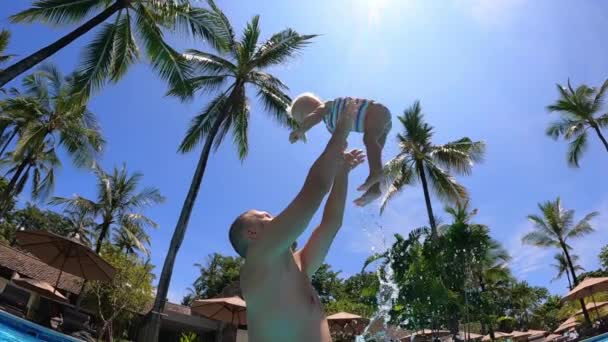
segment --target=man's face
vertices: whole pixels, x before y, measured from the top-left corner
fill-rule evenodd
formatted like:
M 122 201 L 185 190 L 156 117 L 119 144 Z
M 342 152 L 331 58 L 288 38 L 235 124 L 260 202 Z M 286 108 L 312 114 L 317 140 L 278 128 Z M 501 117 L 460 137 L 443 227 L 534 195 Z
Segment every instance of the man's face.
M 264 211 L 254 210 L 250 210 L 245 214 L 243 218 L 245 221 L 245 229 L 244 233 L 247 239 L 251 241 L 255 241 L 262 233 L 268 222 L 272 221 L 273 217 L 270 213 Z

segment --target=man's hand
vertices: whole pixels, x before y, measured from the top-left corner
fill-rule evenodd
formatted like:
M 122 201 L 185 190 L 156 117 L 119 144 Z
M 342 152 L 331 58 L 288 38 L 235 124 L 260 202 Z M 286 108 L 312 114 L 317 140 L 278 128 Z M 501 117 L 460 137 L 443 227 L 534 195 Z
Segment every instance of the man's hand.
M 349 172 L 364 162 L 366 157 L 363 151 L 359 149 L 354 149 L 350 151 L 343 154 L 343 161 L 341 169 L 347 172 Z

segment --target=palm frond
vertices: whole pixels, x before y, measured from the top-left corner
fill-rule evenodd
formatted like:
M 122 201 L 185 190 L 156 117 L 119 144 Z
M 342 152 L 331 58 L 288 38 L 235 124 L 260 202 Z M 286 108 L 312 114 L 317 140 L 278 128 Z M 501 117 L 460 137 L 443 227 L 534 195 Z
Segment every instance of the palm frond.
M 171 9 L 172 15 L 168 16 L 171 21 L 168 26 L 168 28 L 182 32 L 194 37 L 199 37 L 203 39 L 215 49 L 219 51 L 223 51 L 227 49 L 229 43 L 226 36 L 219 33 L 218 27 L 221 27 L 222 21 L 217 14 L 207 9 L 193 6 L 189 4 L 183 5 L 173 5 Z
M 264 106 L 265 111 L 271 114 L 273 119 L 282 126 L 293 128 L 297 127 L 298 123 L 287 113 L 287 108 L 291 105 L 291 100 L 288 95 L 284 93 L 278 88 L 261 86 L 263 87 L 258 87 L 258 91 L 257 96 Z
M 569 145 L 567 154 L 567 158 L 569 166 L 574 167 L 580 167 L 579 162 L 581 156 L 587 148 L 587 133 L 582 133 L 572 141 Z
M 6 49 L 9 43 L 11 34 L 10 31 L 6 30 L 7 29 L 4 29 L 0 30 L 0 63 L 4 63 L 10 60 L 15 55 L 5 55 L 4 52 Z
M 111 80 L 115 82 L 119 81 L 126 73 L 128 69 L 139 57 L 139 51 L 133 34 L 131 30 L 131 18 L 128 8 L 124 14 L 124 15 L 119 14 L 119 19 L 116 24 L 116 30 L 112 50 L 111 73 Z
M 192 64 L 196 71 L 201 72 L 215 74 L 213 75 L 222 74 L 232 74 L 234 75 L 238 73 L 238 67 L 228 60 L 216 55 L 198 50 L 194 49 L 188 49 L 184 55 L 182 56 Z
M 522 243 L 536 246 L 541 247 L 559 247 L 558 242 L 553 239 L 545 234 L 537 231 L 533 231 L 528 233 L 522 237 Z
M 164 39 L 163 34 L 155 22 L 154 17 L 143 4 L 139 4 L 136 8 L 137 14 L 137 27 L 140 39 L 143 43 L 147 55 L 153 67 L 162 79 L 168 82 L 170 88 L 179 90 L 182 93 L 191 93 L 192 90 L 188 81 L 191 77 L 192 70 L 190 65 L 186 59 L 167 44 Z
M 210 93 L 219 89 L 225 84 L 228 75 L 213 75 L 207 76 L 205 75 L 203 76 L 194 77 L 188 80 L 188 81 L 193 92 L 200 91 L 204 93 Z M 193 93 L 182 93 L 181 89 L 170 89 L 166 95 L 175 96 L 179 98 L 184 101 L 192 98 Z
M 250 110 L 249 106 L 245 102 L 245 104 L 240 110 L 233 114 L 233 137 L 234 143 L 237 148 L 238 155 L 240 160 L 243 161 L 247 155 L 249 150 L 248 145 L 248 126 Z
M 260 46 L 253 57 L 252 64 L 259 68 L 265 68 L 274 65 L 280 64 L 295 56 L 300 50 L 310 43 L 310 40 L 316 37 L 318 35 L 302 35 L 291 29 L 286 29 L 274 35 Z
M 116 44 L 117 26 L 115 23 L 108 23 L 103 26 L 97 35 L 86 47 L 84 57 L 75 79 L 74 92 L 86 99 L 95 91 L 99 90 L 105 83 L 112 73 L 113 61 L 113 51 Z
M 455 202 L 468 199 L 468 195 L 466 189 L 455 180 L 451 175 L 432 163 L 426 162 L 424 165 L 424 169 L 428 176 L 428 179 L 436 195 L 440 198 L 444 200 Z
M 474 142 L 467 138 L 462 138 L 460 140 L 443 145 L 432 147 L 430 154 L 434 161 L 449 171 L 454 171 L 459 174 L 468 175 L 472 172 L 473 163 L 481 161 L 485 150 L 485 144 L 482 142 Z
M 251 20 L 245 27 L 242 38 L 237 48 L 237 53 L 239 64 L 245 65 L 247 63 L 251 60 L 255 52 L 258 41 L 260 35 L 259 20 L 259 15 L 255 15 Z
M 595 119 L 596 122 L 600 128 L 603 128 L 608 127 L 608 114 L 603 114 Z
M 192 151 L 201 141 L 211 129 L 212 126 L 215 121 L 221 119 L 224 110 L 228 99 L 225 93 L 221 93 L 208 104 L 201 113 L 193 118 L 190 124 L 185 136 L 180 145 L 178 150 L 182 153 L 186 153 Z
M 381 200 L 380 212 L 381 214 L 385 211 L 386 206 L 391 199 L 400 192 L 408 185 L 412 185 L 415 180 L 413 167 L 410 166 L 409 168 L 407 164 L 402 164 L 399 173 L 392 172 L 393 181 L 390 185 L 388 190 Z
M 165 197 L 161 195 L 160 191 L 156 188 L 152 187 L 147 187 L 140 192 L 130 198 L 125 204 L 125 206 L 132 207 L 141 208 L 150 206 L 154 204 L 159 204 L 165 202 Z M 140 180 L 138 179 L 135 183 L 136 183 Z M 135 187 L 138 184 L 134 184 Z
M 591 233 L 595 231 L 590 222 L 595 217 L 599 216 L 599 212 L 591 212 L 578 222 L 572 229 L 567 232 L 566 238 L 574 238 L 583 236 Z
M 79 22 L 91 13 L 91 11 L 107 3 L 106 1 L 94 0 L 39 0 L 34 2 L 32 7 L 11 16 L 10 20 L 14 23 L 26 22 L 30 23 L 38 21 L 56 25 L 71 24 Z
M 208 4 L 214 13 L 215 15 L 214 20 L 213 30 L 214 34 L 226 44 L 226 48 L 235 55 L 235 44 L 236 42 L 234 30 L 228 18 L 227 17 L 216 4 L 214 0 L 207 0 Z
M 608 80 L 606 80 L 599 89 L 597 89 L 591 110 L 591 112 L 598 112 L 602 108 L 604 101 L 605 94 L 608 89 Z

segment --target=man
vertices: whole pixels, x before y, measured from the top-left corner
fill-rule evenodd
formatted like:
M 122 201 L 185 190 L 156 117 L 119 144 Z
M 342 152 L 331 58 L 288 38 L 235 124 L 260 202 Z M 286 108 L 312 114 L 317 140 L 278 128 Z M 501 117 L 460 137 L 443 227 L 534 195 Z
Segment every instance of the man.
M 346 140 L 353 117 L 343 114 L 326 148 L 310 169 L 302 189 L 288 207 L 276 217 L 266 212 L 251 210 L 239 216 L 230 228 L 230 240 L 236 251 L 247 260 L 241 271 L 241 286 L 247 305 L 248 332 L 249 340 L 253 342 L 326 342 L 331 341 L 328 325 L 318 297 L 310 282 L 311 277 L 322 263 L 342 222 L 347 190 L 349 171 L 364 161 L 365 156 L 359 149 L 345 153 Z M 314 231 L 310 239 L 300 251 L 294 252 L 290 246 L 306 228 L 330 188 L 331 192 L 325 206 L 321 224 Z M 344 112 L 349 113 L 348 107 Z

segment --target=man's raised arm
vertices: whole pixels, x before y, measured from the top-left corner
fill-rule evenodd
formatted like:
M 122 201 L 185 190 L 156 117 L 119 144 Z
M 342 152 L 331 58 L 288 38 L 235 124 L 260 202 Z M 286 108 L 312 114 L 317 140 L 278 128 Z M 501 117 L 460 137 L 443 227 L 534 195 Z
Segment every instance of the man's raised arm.
M 261 258 L 277 256 L 288 250 L 291 245 L 306 228 L 312 217 L 319 207 L 324 197 L 332 186 L 337 169 L 343 162 L 343 152 L 346 147 L 346 139 L 350 131 L 353 120 L 351 113 L 356 112 L 347 108 L 341 114 L 336 128 L 324 151 L 311 167 L 302 189 L 288 207 L 272 220 L 265 229 L 264 233 L 248 253 L 248 257 Z
M 364 161 L 365 156 L 361 150 L 354 150 L 344 154 L 344 165 L 338 169 L 331 192 L 325 206 L 321 223 L 315 230 L 306 244 L 298 253 L 302 270 L 310 277 L 313 275 L 323 262 L 336 235 L 342 224 L 347 193 L 349 172 Z

